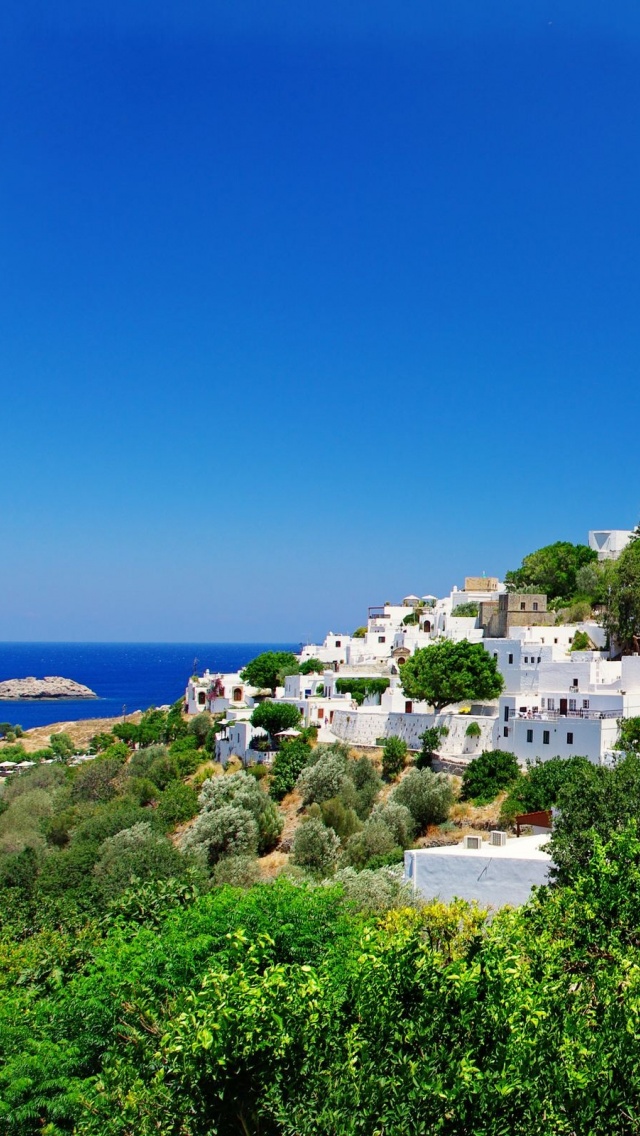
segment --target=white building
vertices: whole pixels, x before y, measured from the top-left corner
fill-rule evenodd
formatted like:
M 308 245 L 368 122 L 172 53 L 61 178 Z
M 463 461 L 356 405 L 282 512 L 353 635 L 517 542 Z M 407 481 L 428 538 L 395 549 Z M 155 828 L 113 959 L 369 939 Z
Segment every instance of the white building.
M 589 547 L 597 552 L 599 561 L 617 559 L 630 541 L 633 535 L 632 530 L 591 530 L 588 537 Z
M 482 906 L 497 908 L 507 905 L 519 906 L 529 898 L 532 887 L 547 884 L 552 863 L 550 855 L 544 850 L 550 834 L 509 838 L 503 833 L 492 833 L 489 841 L 485 841 L 478 837 L 467 837 L 458 845 L 405 851 L 405 879 L 411 884 L 414 895 L 420 895 L 426 899 L 439 899 L 448 902 L 455 898 L 478 902 Z
M 254 706 L 259 691 L 241 678 L 239 672 L 227 673 L 212 673 L 207 669 L 202 676 L 193 676 L 189 679 L 185 697 L 188 714 L 197 714 L 207 710 L 213 713 L 222 713 L 232 706 Z

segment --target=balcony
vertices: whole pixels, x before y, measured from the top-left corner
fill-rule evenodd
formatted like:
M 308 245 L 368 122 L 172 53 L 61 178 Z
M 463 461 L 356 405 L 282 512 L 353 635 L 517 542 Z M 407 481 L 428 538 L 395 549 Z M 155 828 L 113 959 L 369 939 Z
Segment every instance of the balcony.
M 510 720 L 516 719 L 525 720 L 542 720 L 555 721 L 559 719 L 591 719 L 595 720 L 616 719 L 622 717 L 623 711 L 621 707 L 619 710 L 600 711 L 588 709 L 568 710 L 562 713 L 558 710 L 544 710 L 533 712 L 512 711 L 510 715 Z

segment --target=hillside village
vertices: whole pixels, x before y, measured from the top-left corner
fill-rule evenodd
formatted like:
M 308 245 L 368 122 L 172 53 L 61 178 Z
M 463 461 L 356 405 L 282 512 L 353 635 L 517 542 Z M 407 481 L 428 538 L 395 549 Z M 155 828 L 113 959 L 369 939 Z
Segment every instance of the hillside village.
M 462 767 L 485 749 L 514 753 L 521 764 L 557 756 L 568 758 L 578 754 L 597 764 L 613 760 L 619 720 L 640 715 L 640 656 L 636 653 L 616 656 L 616 643 L 611 644 L 596 611 L 583 612 L 585 617 L 567 622 L 557 610 L 549 610 L 547 595 L 528 589 L 520 591 L 493 577 L 466 577 L 462 590 L 454 587 L 447 597 L 407 595 L 399 602 L 369 607 L 366 625 L 350 634 L 329 632 L 322 643 L 305 645 L 298 658 L 304 673 L 288 674 L 274 692 L 250 686 L 241 673 L 192 676 L 186 690 L 186 709 L 191 716 L 206 710 L 219 717 L 216 757 L 224 766 L 233 756 L 245 763 L 272 760 L 264 745 L 266 729 L 251 722 L 255 708 L 265 697 L 297 707 L 302 727 L 316 727 L 321 742 L 342 741 L 358 747 L 374 747 L 393 735 L 404 740 L 411 751 L 420 749 L 420 737 L 427 728 L 442 727 L 438 755 L 450 768 Z M 442 641 L 479 643 L 494 658 L 505 685 L 498 699 L 452 705 L 436 714 L 432 705 L 407 697 L 403 688 L 402 667 L 416 652 Z M 616 561 L 634 534 L 626 530 L 590 531 L 589 546 L 598 564 Z M 351 690 L 367 688 L 367 680 L 375 688 L 356 701 Z

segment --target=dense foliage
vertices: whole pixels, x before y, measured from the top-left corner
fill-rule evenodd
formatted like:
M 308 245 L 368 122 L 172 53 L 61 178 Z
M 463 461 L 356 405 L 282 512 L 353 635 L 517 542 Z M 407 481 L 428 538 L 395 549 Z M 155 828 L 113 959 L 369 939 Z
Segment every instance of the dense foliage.
M 549 600 L 559 599 L 570 600 L 578 591 L 577 580 L 578 573 L 584 566 L 589 566 L 597 561 L 597 553 L 585 545 L 572 543 L 565 541 L 559 541 L 529 554 L 523 558 L 520 568 L 506 572 L 505 580 L 510 591 L 517 591 L 524 588 L 546 594 Z
M 273 693 L 278 685 L 282 684 L 286 675 L 298 673 L 299 667 L 297 658 L 292 652 L 276 652 L 270 651 L 262 653 L 249 662 L 240 673 L 243 680 L 258 689 L 269 689 Z
M 390 682 L 389 678 L 367 678 L 345 677 L 336 679 L 336 692 L 341 693 L 349 693 L 357 704 L 362 705 L 366 697 L 377 696 L 377 701 L 389 686 Z
M 425 701 L 433 706 L 436 713 L 448 705 L 468 700 L 496 699 L 502 691 L 504 684 L 495 659 L 479 644 L 473 644 L 466 640 L 458 642 L 444 640 L 431 646 L 417 650 L 401 667 L 401 685 L 408 699 Z
M 300 712 L 296 706 L 290 703 L 267 700 L 258 705 L 253 711 L 251 717 L 251 725 L 264 728 L 272 739 L 277 739 L 277 735 L 282 731 L 300 727 L 301 716 Z
M 406 762 L 408 750 L 407 744 L 405 740 L 395 736 L 391 736 L 385 739 L 383 750 L 382 767 L 383 777 L 387 780 L 394 780 L 402 771 Z
M 519 911 L 501 911 L 491 921 L 464 903 L 391 907 L 407 903 L 393 874 L 341 872 L 331 888 L 280 882 L 244 891 L 222 886 L 203 896 L 170 885 L 124 894 L 101 923 L 90 920 L 77 930 L 49 927 L 28 938 L 2 940 L 0 1128 L 13 1136 L 72 1133 L 78 1136 L 235 1136 L 406 1135 L 410 1133 L 552 1136 L 633 1136 L 640 1107 L 640 1043 L 636 1022 L 640 983 L 640 838 L 631 825 L 604 841 L 595 839 L 591 857 L 568 886 L 543 891 Z
M 464 801 L 473 799 L 490 801 L 494 799 L 498 793 L 509 786 L 520 777 L 520 769 L 518 761 L 514 754 L 504 751 L 484 751 L 467 765 L 463 772 L 461 796 Z
M 640 539 L 635 538 L 623 551 L 618 559 L 612 566 L 610 573 L 606 612 L 604 618 L 604 624 L 612 640 L 623 653 L 637 651 L 640 646 Z

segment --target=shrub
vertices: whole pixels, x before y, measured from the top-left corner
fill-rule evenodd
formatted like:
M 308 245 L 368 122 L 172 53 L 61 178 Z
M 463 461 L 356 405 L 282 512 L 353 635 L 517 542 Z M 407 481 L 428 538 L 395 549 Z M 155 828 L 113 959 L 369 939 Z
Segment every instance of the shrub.
M 381 788 L 382 782 L 373 763 L 365 755 L 355 760 L 350 760 L 347 767 L 349 776 L 356 790 L 355 810 L 360 819 L 366 819 L 370 812 Z
M 304 805 L 315 802 L 320 803 L 338 795 L 345 784 L 347 761 L 340 753 L 330 753 L 323 756 L 312 765 L 307 766 L 299 776 L 297 786 L 302 796 Z
M 311 747 L 299 740 L 286 744 L 276 753 L 272 768 L 272 778 L 270 786 L 270 793 L 274 800 L 280 800 L 293 789 L 300 774 L 309 762 L 311 755 Z
M 429 824 L 439 824 L 447 819 L 454 797 L 453 790 L 448 777 L 444 774 L 436 774 L 428 769 L 412 769 L 394 790 L 391 799 L 396 804 L 404 805 L 412 815 L 419 831 L 423 831 Z
M 106 756 L 110 750 L 106 750 L 103 754 L 98 756 L 91 762 L 79 767 L 76 771 L 71 790 L 72 800 L 79 802 L 89 802 L 98 803 L 110 801 L 116 794 L 116 788 L 114 781 L 121 768 L 121 761 L 117 758 Z
M 212 719 L 210 713 L 206 712 L 202 712 L 191 718 L 188 724 L 187 729 L 188 736 L 194 736 L 198 749 L 203 746 L 212 727 Z
M 385 739 L 383 751 L 382 765 L 383 777 L 387 780 L 395 780 L 405 766 L 408 749 L 406 741 L 398 737 L 392 736 Z
M 476 738 L 481 736 L 481 729 L 479 724 L 475 721 L 471 721 L 468 725 L 465 731 L 465 735 L 468 737 L 472 737 Z
M 294 837 L 292 849 L 292 859 L 294 863 L 316 874 L 327 874 L 332 871 L 335 866 L 340 845 L 339 839 L 334 831 L 323 824 L 321 820 L 313 818 L 308 818 L 303 821 L 297 829 Z
M 357 833 L 348 840 L 343 858 L 345 864 L 358 868 L 363 868 L 392 854 L 397 857 L 397 854 L 402 855 L 402 851 L 396 843 L 393 833 L 384 820 L 374 814 L 366 822 L 361 832 Z
M 299 667 L 299 673 L 303 675 L 316 674 L 322 674 L 326 668 L 327 665 L 317 658 L 311 658 L 302 662 Z
M 592 645 L 589 636 L 586 632 L 579 630 L 575 632 L 571 646 L 571 652 L 580 651 L 585 651 L 590 650 Z
M 396 908 L 405 908 L 413 903 L 410 886 L 405 883 L 401 873 L 396 869 L 385 867 L 375 870 L 365 869 L 357 872 L 352 866 L 340 869 L 336 874 L 335 881 L 341 885 L 347 902 L 354 910 L 366 913 L 379 913 Z
M 384 804 L 376 806 L 373 811 L 371 819 L 380 819 L 386 824 L 393 836 L 395 844 L 403 848 L 409 847 L 415 835 L 416 829 L 416 823 L 411 813 L 407 807 L 392 799 Z
M 246 888 L 251 887 L 259 881 L 260 877 L 259 863 L 255 857 L 248 855 L 232 855 L 220 860 L 213 868 L 212 877 L 214 884 Z
M 338 796 L 325 801 L 321 806 L 313 806 L 320 808 L 323 822 L 329 828 L 334 830 L 343 844 L 356 832 L 362 828 L 362 824 L 355 810 L 351 807 L 346 806 Z
M 75 751 L 75 744 L 70 736 L 67 733 L 61 732 L 59 733 L 50 735 L 49 742 L 49 746 L 54 752 L 55 756 L 61 759 L 65 759 L 73 755 Z
M 196 830 L 207 814 L 214 813 L 223 807 L 231 806 L 242 809 L 251 816 L 257 828 L 258 836 L 257 847 L 261 853 L 267 852 L 274 847 L 282 829 L 283 820 L 275 804 L 266 794 L 257 782 L 243 771 L 233 774 L 205 781 L 199 799 L 202 811 L 196 822 L 192 831 Z
M 447 727 L 443 726 L 433 726 L 427 728 L 419 737 L 422 744 L 421 749 L 416 759 L 416 767 L 420 769 L 423 768 L 430 768 L 434 757 L 439 747 L 440 739 L 448 735 L 449 731 Z
M 183 841 L 183 849 L 203 855 L 210 865 L 214 865 L 224 856 L 257 852 L 259 835 L 256 822 L 252 814 L 245 808 L 229 804 L 200 814 L 192 827 L 186 834 Z
M 181 853 L 164 837 L 153 831 L 149 824 L 139 823 L 128 829 L 124 830 L 105 840 L 101 847 L 94 871 L 101 894 L 106 901 L 121 894 L 130 886 L 138 882 L 178 877 L 184 872 L 188 865 Z
M 493 800 L 498 793 L 516 781 L 521 773 L 517 758 L 512 753 L 495 750 L 485 751 L 469 763 L 463 772 L 461 796 L 463 800 L 479 799 L 484 800 Z
M 266 765 L 261 763 L 252 763 L 246 767 L 247 774 L 255 778 L 259 782 L 268 777 L 269 771 Z
M 171 782 L 161 796 L 157 810 L 157 816 L 169 829 L 188 820 L 198 813 L 198 795 L 195 789 L 191 786 L 178 781 Z
M 156 801 L 160 795 L 160 791 L 155 783 L 148 778 L 129 778 L 127 785 L 127 795 L 139 805 L 144 807 Z
M 387 678 L 356 678 L 346 677 L 336 679 L 336 689 L 338 693 L 348 693 L 358 705 L 362 705 L 366 697 L 374 695 L 381 696 L 389 686 L 391 680 Z
M 460 604 L 453 609 L 451 614 L 455 618 L 474 618 L 478 616 L 479 612 L 479 604 L 475 601 L 467 601 Z
M 507 796 L 501 807 L 500 824 L 510 825 L 517 814 L 551 809 L 556 805 L 560 792 L 565 784 L 587 766 L 592 766 L 586 757 L 575 756 L 568 759 L 557 757 L 544 761 L 539 760 L 528 766 L 526 774 L 522 775 L 513 783 Z

